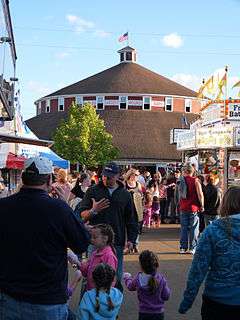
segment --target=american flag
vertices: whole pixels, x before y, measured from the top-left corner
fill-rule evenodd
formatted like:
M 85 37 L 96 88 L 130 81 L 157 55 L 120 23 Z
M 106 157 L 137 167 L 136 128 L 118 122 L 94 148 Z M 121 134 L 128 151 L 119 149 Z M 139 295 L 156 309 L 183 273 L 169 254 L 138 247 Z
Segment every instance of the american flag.
M 122 42 L 128 39 L 128 32 L 125 33 L 121 36 L 119 37 L 118 41 L 121 42 Z

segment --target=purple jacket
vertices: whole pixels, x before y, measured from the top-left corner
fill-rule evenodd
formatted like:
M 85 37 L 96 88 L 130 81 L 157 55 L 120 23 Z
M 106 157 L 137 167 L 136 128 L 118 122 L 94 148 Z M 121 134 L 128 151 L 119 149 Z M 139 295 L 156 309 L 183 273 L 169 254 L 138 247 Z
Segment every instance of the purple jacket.
M 170 295 L 170 290 L 165 279 L 162 274 L 156 273 L 155 277 L 158 281 L 159 285 L 155 293 L 153 294 L 149 291 L 148 282 L 150 275 L 140 272 L 134 277 L 128 276 L 124 277 L 125 284 L 130 291 L 137 291 L 138 295 L 139 305 L 139 312 L 144 313 L 164 313 L 164 302 L 168 300 Z

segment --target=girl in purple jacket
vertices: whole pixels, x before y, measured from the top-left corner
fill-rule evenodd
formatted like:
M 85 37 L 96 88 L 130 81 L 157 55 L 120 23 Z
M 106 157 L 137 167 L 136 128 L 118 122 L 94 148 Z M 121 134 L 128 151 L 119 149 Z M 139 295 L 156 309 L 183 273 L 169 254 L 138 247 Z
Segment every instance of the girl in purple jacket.
M 137 291 L 139 303 L 139 320 L 164 320 L 164 302 L 168 300 L 170 295 L 170 290 L 167 284 L 167 282 L 163 275 L 157 271 L 159 264 L 157 256 L 151 251 L 145 250 L 139 255 L 139 260 L 141 271 L 134 278 L 128 273 L 124 273 L 124 280 L 127 287 L 130 291 Z

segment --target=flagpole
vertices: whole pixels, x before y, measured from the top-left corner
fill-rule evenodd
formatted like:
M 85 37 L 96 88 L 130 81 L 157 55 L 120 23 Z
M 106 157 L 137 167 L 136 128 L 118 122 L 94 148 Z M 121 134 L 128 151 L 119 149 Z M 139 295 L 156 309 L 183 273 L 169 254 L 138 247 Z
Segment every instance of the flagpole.
M 127 40 L 127 44 L 129 47 L 129 31 L 127 30 L 128 35 Z
M 226 102 L 228 94 L 227 89 L 227 82 L 228 78 L 227 80 L 228 72 L 228 66 L 225 66 L 226 77 L 225 86 L 225 93 L 224 106 L 225 120 L 227 116 L 226 111 L 227 111 L 226 108 Z

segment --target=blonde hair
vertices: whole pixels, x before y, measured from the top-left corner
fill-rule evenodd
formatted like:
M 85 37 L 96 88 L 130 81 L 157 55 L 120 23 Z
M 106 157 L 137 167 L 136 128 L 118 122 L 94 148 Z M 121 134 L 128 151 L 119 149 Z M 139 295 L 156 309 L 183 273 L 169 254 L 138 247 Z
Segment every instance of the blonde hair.
M 129 169 L 124 175 L 125 176 L 123 176 L 125 181 L 128 181 L 131 176 L 134 175 L 134 177 L 137 172 L 137 170 L 133 168 Z
M 63 169 L 59 169 L 57 173 L 57 178 L 58 182 L 62 183 L 66 183 L 67 181 L 67 172 Z

